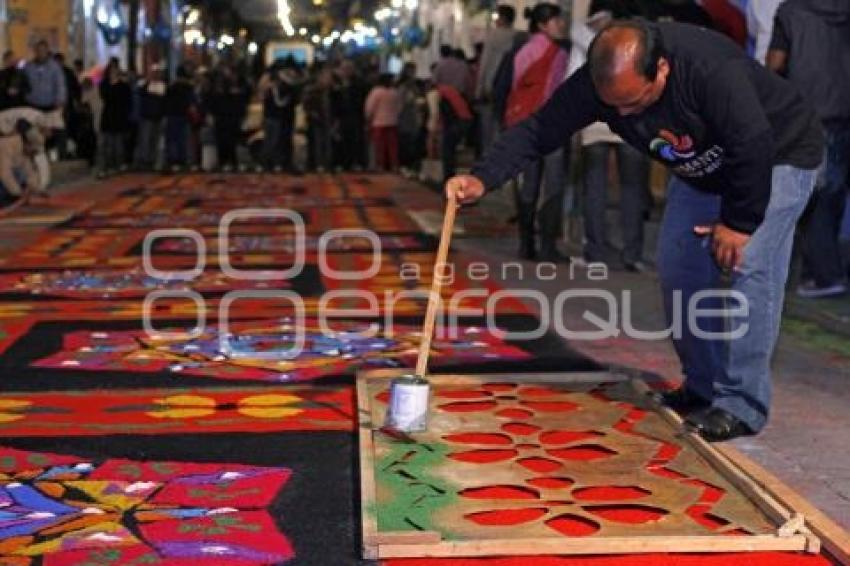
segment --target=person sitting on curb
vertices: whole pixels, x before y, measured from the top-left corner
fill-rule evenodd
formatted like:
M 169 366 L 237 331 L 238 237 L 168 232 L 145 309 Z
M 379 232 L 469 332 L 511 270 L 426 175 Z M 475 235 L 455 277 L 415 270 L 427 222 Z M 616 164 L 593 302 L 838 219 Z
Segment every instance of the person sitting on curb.
M 2 137 L 2 151 L 0 151 L 0 180 L 9 195 L 17 198 L 23 196 L 22 202 L 28 200 L 29 195 L 33 194 L 44 198 L 48 197 L 47 188 L 50 181 L 50 168 L 46 153 L 46 140 L 52 130 L 56 128 L 55 115 L 26 107 L 20 107 L 0 112 L 0 137 Z M 26 186 L 26 192 L 21 188 Z
M 22 120 L 19 132 L 0 136 L 0 183 L 5 192 L 12 197 L 19 200 L 26 200 L 27 194 L 34 191 L 41 196 L 46 196 L 34 158 L 36 154 L 44 151 L 44 136 L 35 128 Z

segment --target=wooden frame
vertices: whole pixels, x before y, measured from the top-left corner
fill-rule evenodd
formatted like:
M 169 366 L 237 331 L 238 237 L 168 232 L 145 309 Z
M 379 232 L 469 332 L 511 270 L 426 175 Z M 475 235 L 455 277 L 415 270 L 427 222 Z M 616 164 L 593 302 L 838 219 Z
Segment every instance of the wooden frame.
M 850 566 L 850 534 L 822 512 L 772 474 L 757 464 L 732 446 L 727 445 L 716 448 L 765 490 L 797 513 L 802 514 L 805 519 L 805 525 L 813 534 L 821 539 L 823 551 L 838 563 L 846 566 Z
M 801 509 L 783 502 L 772 482 L 759 482 L 750 476 L 754 467 L 745 468 L 736 464 L 728 453 L 706 443 L 696 435 L 685 430 L 679 416 L 650 400 L 653 410 L 678 432 L 677 436 L 761 511 L 772 528 L 770 534 L 761 533 L 745 536 L 692 535 L 684 536 L 622 536 L 527 538 L 458 540 L 445 540 L 440 532 L 415 530 L 393 532 L 379 531 L 376 509 L 378 505 L 374 455 L 375 451 L 374 434 L 383 424 L 374 422 L 369 385 L 377 381 L 384 382 L 403 374 L 404 370 L 378 370 L 359 374 L 357 385 L 359 425 L 361 497 L 363 556 L 367 559 L 414 557 L 441 557 L 517 555 L 570 554 L 575 555 L 649 553 L 655 552 L 704 553 L 773 551 L 801 551 L 816 553 L 820 551 L 819 537 L 831 533 L 812 527 L 800 513 Z M 617 383 L 628 384 L 638 396 L 649 398 L 649 389 L 643 382 L 624 375 L 600 372 L 595 373 L 501 374 L 471 375 L 433 375 L 428 377 L 432 385 L 480 385 L 484 383 L 517 383 L 525 385 Z

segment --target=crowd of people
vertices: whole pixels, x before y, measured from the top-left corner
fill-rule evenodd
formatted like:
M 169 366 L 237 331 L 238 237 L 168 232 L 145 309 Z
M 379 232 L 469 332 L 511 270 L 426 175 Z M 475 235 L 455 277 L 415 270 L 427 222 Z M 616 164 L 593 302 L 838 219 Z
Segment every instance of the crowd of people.
M 170 82 L 163 66 L 152 65 L 142 77 L 122 67 L 118 58 L 112 58 L 102 69 L 84 70 L 81 61 L 68 68 L 61 53 L 51 55 L 46 42 L 37 44 L 33 60 L 23 62 L 11 52 L 6 52 L 0 74 L 0 111 L 29 108 L 61 117 L 61 123 L 50 132 L 51 145 L 59 159 L 74 157 L 87 160 L 101 176 L 128 170 L 174 170 L 217 169 L 225 171 L 256 169 L 293 172 L 373 169 L 414 172 L 425 153 L 427 112 L 426 97 L 428 82 L 417 78 L 415 65 L 407 64 L 397 76 L 381 72 L 369 58 L 301 66 L 291 58 L 278 60 L 255 77 L 246 66 L 224 61 L 208 69 L 188 62 L 179 66 Z

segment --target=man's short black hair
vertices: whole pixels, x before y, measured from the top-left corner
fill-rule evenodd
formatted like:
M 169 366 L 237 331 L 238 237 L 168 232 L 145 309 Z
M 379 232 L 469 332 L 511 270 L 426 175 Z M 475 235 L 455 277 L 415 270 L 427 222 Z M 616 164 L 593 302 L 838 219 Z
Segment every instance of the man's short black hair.
M 497 15 L 499 20 L 511 26 L 514 24 L 516 17 L 516 11 L 514 7 L 509 5 L 504 4 L 500 4 L 497 8 Z
M 636 33 L 638 41 L 638 49 L 635 59 L 635 71 L 649 82 L 655 81 L 657 76 L 659 59 L 665 55 L 659 33 L 649 22 L 639 19 L 624 21 L 615 21 L 600 32 L 590 45 L 588 56 L 588 64 L 594 84 L 598 86 L 610 84 L 614 77 L 618 45 L 606 38 L 610 30 L 621 29 L 627 29 L 632 30 Z
M 448 44 L 444 44 L 440 46 L 440 56 L 446 58 L 444 57 L 449 57 L 453 56 L 454 51 L 452 47 Z

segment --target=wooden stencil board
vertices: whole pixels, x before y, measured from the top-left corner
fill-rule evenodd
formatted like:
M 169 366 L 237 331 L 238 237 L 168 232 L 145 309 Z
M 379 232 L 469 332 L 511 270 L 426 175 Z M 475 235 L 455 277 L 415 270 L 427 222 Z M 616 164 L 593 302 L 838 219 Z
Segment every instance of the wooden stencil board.
M 380 432 L 387 406 L 390 379 L 399 372 L 377 371 L 358 375 L 358 393 L 364 558 L 564 554 L 607 554 L 665 552 L 819 551 L 819 541 L 804 526 L 802 517 L 796 516 L 708 445 L 681 431 L 675 418 L 648 398 L 645 384 L 615 374 L 439 375 L 429 377 L 432 388 L 429 431 L 403 439 Z

